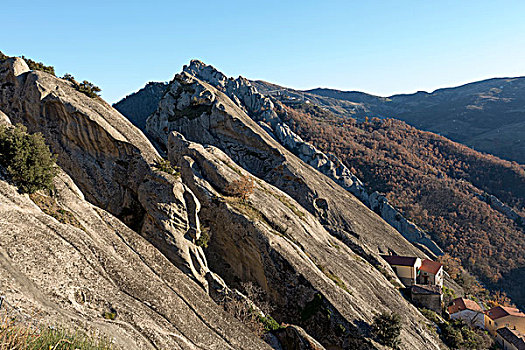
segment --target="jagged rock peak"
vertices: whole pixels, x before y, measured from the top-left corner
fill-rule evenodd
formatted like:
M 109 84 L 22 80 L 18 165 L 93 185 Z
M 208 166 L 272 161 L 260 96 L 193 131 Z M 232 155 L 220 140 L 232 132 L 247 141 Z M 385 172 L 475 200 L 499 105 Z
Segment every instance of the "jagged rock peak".
M 183 71 L 200 79 L 208 82 L 220 90 L 224 90 L 228 81 L 228 77 L 222 73 L 212 66 L 208 65 L 203 62 L 195 59 L 190 61 L 190 64 L 183 67 Z

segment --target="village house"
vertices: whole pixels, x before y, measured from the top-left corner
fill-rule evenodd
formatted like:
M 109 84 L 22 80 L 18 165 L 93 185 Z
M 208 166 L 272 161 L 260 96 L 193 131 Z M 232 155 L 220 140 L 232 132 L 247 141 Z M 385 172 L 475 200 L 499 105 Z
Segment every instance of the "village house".
M 433 261 L 428 259 L 424 259 L 419 270 L 419 274 L 417 277 L 417 284 L 433 285 L 437 285 L 443 288 L 444 274 L 443 266 L 441 263 Z
M 475 327 L 485 329 L 486 319 L 488 317 L 477 303 L 471 300 L 463 298 L 457 298 L 452 300 L 447 310 L 449 314 L 451 319 L 457 319 L 461 320 L 471 327 Z
M 388 255 L 381 255 L 384 260 L 390 265 L 396 274 L 403 284 L 407 287 L 411 286 L 417 283 L 417 277 L 419 273 L 419 268 L 421 267 L 422 263 L 421 259 L 417 257 L 411 257 Z
M 517 330 L 511 329 L 507 327 L 502 327 L 504 328 L 499 328 L 496 332 L 496 340 L 499 345 L 505 350 L 525 350 L 525 336 Z
M 489 332 L 495 336 L 498 329 L 506 327 L 512 330 L 516 330 L 521 333 L 525 335 L 525 314 L 519 310 L 511 307 L 498 306 L 491 309 L 486 312 L 487 316 L 485 327 Z

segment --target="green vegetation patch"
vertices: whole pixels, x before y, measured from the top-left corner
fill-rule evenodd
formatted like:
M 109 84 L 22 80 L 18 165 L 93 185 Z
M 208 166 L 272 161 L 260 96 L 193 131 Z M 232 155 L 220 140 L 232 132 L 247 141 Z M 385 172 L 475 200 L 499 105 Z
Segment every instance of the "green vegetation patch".
M 400 341 L 399 339 L 402 327 L 401 318 L 398 314 L 392 313 L 383 313 L 376 316 L 371 326 L 372 332 L 376 340 L 380 343 L 384 345 L 395 349 L 399 348 Z
M 173 166 L 169 160 L 161 158 L 162 159 L 158 160 L 154 166 L 157 169 L 163 172 L 176 177 L 180 177 L 180 172 L 178 167 Z
M 17 125 L 13 127 L 0 126 L 0 165 L 6 168 L 7 172 L 15 184 L 22 193 L 34 193 L 41 189 L 51 190 L 53 187 L 53 179 L 59 170 L 55 167 L 56 157 L 52 155 L 48 147 L 45 143 L 43 136 L 39 133 L 33 134 L 28 134 L 25 126 L 21 125 Z
M 68 81 L 72 83 L 75 89 L 80 92 L 91 98 L 95 98 L 99 97 L 99 93 L 101 92 L 101 88 L 86 80 L 85 80 L 80 83 L 77 81 L 75 79 L 71 74 L 67 73 L 61 78 Z
M 265 332 L 275 331 L 276 330 L 284 328 L 284 327 L 280 325 L 277 321 L 270 316 L 269 315 L 265 317 L 259 315 L 258 320 L 263 324 Z
M 209 243 L 210 238 L 209 231 L 210 229 L 201 225 L 200 232 L 201 230 L 199 238 L 196 240 L 195 244 L 203 248 L 207 248 Z
M 70 350 L 74 349 L 85 350 L 111 350 L 115 348 L 109 339 L 94 335 L 90 335 L 79 331 L 73 331 L 62 328 L 45 328 L 35 329 L 22 325 L 16 325 L 11 322 L 5 321 L 0 327 L 0 343 L 2 349 L 37 350 Z
M 48 66 L 41 62 L 37 62 L 25 57 L 26 56 L 21 56 L 21 57 L 27 64 L 30 70 L 37 70 L 45 72 L 51 74 L 55 77 L 55 71 L 53 66 Z
M 420 312 L 430 321 L 437 325 L 440 331 L 440 336 L 444 343 L 451 348 L 456 349 L 489 349 L 495 346 L 493 338 L 485 331 L 477 329 L 472 329 L 460 320 L 453 320 L 447 321 L 441 318 L 433 311 L 425 309 L 419 309 Z

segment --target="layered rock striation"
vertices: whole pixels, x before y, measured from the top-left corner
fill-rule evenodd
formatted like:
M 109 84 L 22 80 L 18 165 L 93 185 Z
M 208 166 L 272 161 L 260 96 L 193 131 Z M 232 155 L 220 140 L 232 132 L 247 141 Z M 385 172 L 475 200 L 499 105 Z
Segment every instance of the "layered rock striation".
M 180 166 L 183 180 L 202 203 L 200 219 L 210 227 L 211 239 L 206 253 L 211 270 L 218 271 L 227 282 L 248 281 L 255 283 L 265 290 L 276 310 L 274 315 L 278 321 L 298 324 L 325 346 L 348 348 L 377 348 L 366 329 L 378 311 L 403 311 L 407 325 L 403 335 L 406 348 L 437 348 L 439 343 L 421 328 L 421 317 L 379 270 L 387 271 L 387 277 L 394 280 L 393 274 L 378 255 L 382 252 L 424 256 L 421 252 L 351 194 L 328 177 L 302 161 L 273 138 L 246 113 L 248 109 L 212 85 L 189 73 L 187 67 L 170 84 L 156 111 L 147 121 L 147 133 L 165 145 L 171 161 Z M 228 186 L 244 177 L 252 178 L 256 186 L 246 201 L 230 197 Z M 220 75 L 214 74 L 215 81 L 224 82 Z

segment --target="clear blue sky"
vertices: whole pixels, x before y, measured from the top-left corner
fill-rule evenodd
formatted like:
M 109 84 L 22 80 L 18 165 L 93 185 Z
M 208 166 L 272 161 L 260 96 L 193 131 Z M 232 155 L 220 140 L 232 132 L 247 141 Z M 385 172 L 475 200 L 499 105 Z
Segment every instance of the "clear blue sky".
M 436 89 L 491 77 L 525 75 L 525 1 L 441 1 L 373 1 L 276 1 L 272 0 L 258 1 L 189 1 L 110 1 L 23 1 L 11 0 L 2 2 L 1 11 L 0 50 L 9 55 L 23 55 L 55 66 L 58 74 L 70 73 L 79 79 L 87 79 L 100 86 L 105 99 L 112 103 L 140 88 L 148 81 L 168 81 L 192 58 L 199 58 L 231 76 L 242 75 L 252 79 L 261 79 L 299 89 L 329 87 L 346 90 L 358 90 L 381 95 Z

